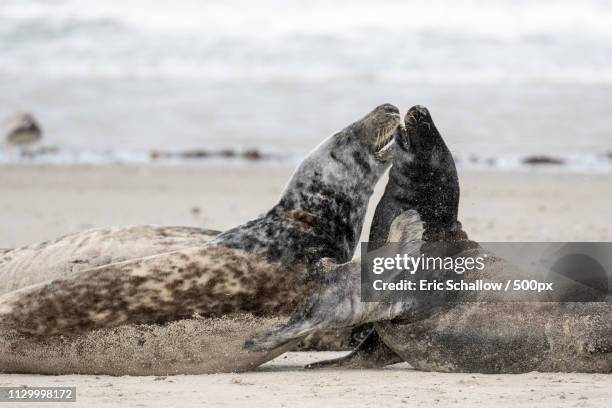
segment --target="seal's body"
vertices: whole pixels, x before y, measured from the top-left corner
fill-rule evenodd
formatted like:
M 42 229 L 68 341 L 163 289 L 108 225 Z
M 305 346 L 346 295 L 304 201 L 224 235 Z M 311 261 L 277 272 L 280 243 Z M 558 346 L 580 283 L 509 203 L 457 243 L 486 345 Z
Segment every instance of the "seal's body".
M 115 339 L 116 333 L 132 328 L 147 331 L 148 324 L 160 324 L 169 330 L 172 323 L 195 315 L 199 325 L 215 325 L 218 336 L 200 348 L 201 352 L 191 369 L 183 369 L 191 362 L 170 360 L 162 370 L 173 372 L 172 368 L 180 366 L 179 372 L 213 372 L 251 369 L 283 352 L 296 343 L 269 352 L 252 354 L 241 351 L 241 342 L 268 327 L 262 320 L 278 323 L 291 313 L 310 283 L 303 279 L 306 268 L 323 257 L 330 257 L 344 263 L 351 258 L 360 235 L 369 197 L 376 182 L 390 162 L 392 136 L 399 123 L 399 111 L 391 105 L 382 105 L 366 116 L 323 142 L 299 166 L 277 204 L 264 215 L 239 227 L 224 232 L 205 245 L 80 271 L 76 276 L 27 287 L 0 297 L 0 329 L 18 331 L 20 336 L 45 336 L 40 345 L 59 337 L 53 335 L 71 335 L 77 342 L 97 332 L 102 339 Z M 223 327 L 226 320 L 258 323 L 231 328 Z M 98 363 L 87 372 L 121 373 L 105 369 L 106 365 Z M 144 368 L 137 373 L 158 372 Z M 54 372 L 49 368 L 40 372 Z M 123 350 L 131 349 L 127 343 Z
M 485 292 L 442 292 L 437 295 L 417 292 L 402 303 L 361 303 L 359 297 L 360 264 L 353 262 L 345 265 L 328 265 L 336 274 L 329 272 L 320 275 L 321 286 L 302 310 L 284 327 L 246 344 L 249 349 L 260 350 L 290 341 L 311 331 L 352 325 L 373 321 L 375 330 L 355 351 L 346 357 L 312 365 L 316 367 L 342 366 L 347 367 L 378 367 L 405 360 L 417 369 L 433 371 L 456 372 L 515 373 L 535 370 L 548 371 L 612 372 L 612 304 L 604 302 L 499 302 L 498 295 Z M 432 158 L 433 152 L 445 152 L 440 147 L 440 138 L 427 111 L 417 107 L 408 112 L 406 123 L 409 144 L 396 140 L 396 150 L 393 167 L 408 171 L 404 177 L 392 177 L 386 192 L 392 192 L 392 202 L 379 202 L 377 222 L 383 224 L 372 228 L 380 236 L 388 230 L 388 241 L 403 241 L 407 253 L 457 257 L 477 257 L 486 253 L 478 244 L 468 239 L 457 220 L 459 188 L 456 176 L 431 178 L 434 174 L 455 173 L 454 165 L 441 168 L 436 163 L 452 163 L 449 151 L 446 158 Z M 479 279 L 521 278 L 522 271 L 502 259 L 488 256 L 483 272 L 465 272 L 463 279 L 467 281 Z M 453 271 L 426 271 L 440 280 L 456 277 Z M 430 183 L 427 197 L 416 194 L 422 183 Z M 403 212 L 391 223 L 397 207 Z M 421 143 L 422 138 L 430 138 L 432 143 Z M 410 146 L 401 158 L 402 147 Z M 438 168 L 427 171 L 433 164 Z M 416 214 L 428 221 L 423 223 Z M 447 186 L 450 194 L 443 194 Z
M 164 325 L 146 324 L 126 324 L 113 328 L 104 328 L 74 335 L 41 337 L 0 328 L 0 371 L 18 373 L 64 374 L 157 375 L 221 372 L 251 369 L 286 350 L 282 348 L 272 353 L 241 353 L 242 336 L 255 334 L 285 321 L 282 317 L 258 317 L 245 313 L 205 319 L 199 317 L 177 320 Z M 6 251 L 3 257 L 0 253 L 0 294 L 53 279 L 70 279 L 87 269 L 114 261 L 119 262 L 133 258 L 166 253 L 170 251 L 204 245 L 220 233 L 211 230 L 182 227 L 133 226 L 95 229 L 69 235 L 52 241 Z
M 0 295 L 28 286 L 55 279 L 63 279 L 75 277 L 82 271 L 113 263 L 123 262 L 128 260 L 175 251 L 181 249 L 202 246 L 221 232 L 207 229 L 188 227 L 139 225 L 135 226 L 117 227 L 92 229 L 64 236 L 54 240 L 4 251 L 0 250 Z
M 609 302 L 540 302 L 510 303 L 462 303 L 435 314 L 428 318 L 411 322 L 378 322 L 375 326 L 384 343 L 415 368 L 423 371 L 498 373 L 523 373 L 533 371 L 550 372 L 612 373 L 612 308 Z

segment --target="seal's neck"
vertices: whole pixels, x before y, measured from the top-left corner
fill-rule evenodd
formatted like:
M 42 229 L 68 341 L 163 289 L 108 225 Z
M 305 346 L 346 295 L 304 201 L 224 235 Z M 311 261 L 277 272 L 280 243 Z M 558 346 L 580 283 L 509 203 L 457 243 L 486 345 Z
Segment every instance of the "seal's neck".
M 366 186 L 348 191 L 343 188 L 338 188 L 319 182 L 316 178 L 301 182 L 293 188 L 289 189 L 284 193 L 279 202 L 268 214 L 268 216 L 286 219 L 299 226 L 303 227 L 314 237 L 319 237 L 329 242 L 335 248 L 333 256 L 338 262 L 347 262 L 351 259 L 360 236 L 370 195 L 372 194 L 372 188 Z
M 376 249 L 386 242 L 391 224 L 395 218 L 404 211 L 412 209 L 418 212 L 425 225 L 424 238 L 449 234 L 461 228 L 457 220 L 460 190 L 455 166 L 452 156 L 444 144 L 436 147 L 430 155 L 425 156 L 419 155 L 415 156 L 402 151 L 399 146 L 396 150 L 396 158 L 390 171 L 388 184 L 375 212 L 369 238 L 369 250 Z
M 378 178 L 383 171 L 373 167 L 366 171 L 355 164 L 349 149 L 341 149 L 336 144 L 336 149 L 325 146 L 316 150 L 298 167 L 284 191 L 278 203 L 267 215 L 289 220 L 299 227 L 306 227 L 317 240 L 326 240 L 326 245 L 333 241 L 334 253 L 333 257 L 339 262 L 348 262 L 353 254 L 360 236 L 369 199 Z

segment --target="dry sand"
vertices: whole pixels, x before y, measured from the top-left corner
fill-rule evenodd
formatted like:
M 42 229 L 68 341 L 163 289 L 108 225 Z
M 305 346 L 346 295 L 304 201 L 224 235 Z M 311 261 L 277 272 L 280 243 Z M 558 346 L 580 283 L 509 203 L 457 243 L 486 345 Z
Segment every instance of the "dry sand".
M 331 370 L 303 371 L 299 368 L 304 364 L 318 359 L 339 356 L 335 352 L 301 353 L 292 352 L 284 355 L 250 373 L 155 377 L 57 376 L 0 375 L 0 386 L 28 385 L 33 386 L 77 386 L 77 404 L 65 403 L 66 407 L 199 407 L 285 407 L 289 408 L 310 407 L 447 407 L 555 407 L 609 407 L 611 395 L 611 376 L 586 374 L 552 374 L 532 373 L 517 375 L 444 374 L 413 371 L 404 363 L 378 370 Z M 2 402 L 2 406 L 24 407 L 29 405 L 21 403 L 8 404 Z
M 249 220 L 270 208 L 277 200 L 293 170 L 288 167 L 134 167 L 96 167 L 0 166 L 0 248 L 20 246 L 95 227 L 135 224 L 186 225 L 223 230 Z M 462 192 L 460 218 L 471 237 L 480 241 L 568 241 L 573 240 L 612 241 L 612 225 L 605 221 L 612 219 L 612 176 L 588 176 L 569 174 L 531 173 L 460 173 Z M 386 182 L 383 177 L 371 202 L 370 211 L 374 208 Z M 367 237 L 368 224 L 362 236 Z
M 288 353 L 252 373 L 161 377 L 141 377 L 0 375 L 0 386 L 30 385 L 39 386 L 77 385 L 78 403 L 66 406 L 285 406 L 289 407 L 312 406 L 499 406 L 596 407 L 609 406 L 612 395 L 612 376 L 575 374 L 475 375 L 428 373 L 417 372 L 402 364 L 379 370 L 357 370 L 301 371 L 303 363 L 339 355 L 327 353 Z M 0 248 L 23 245 L 94 227 L 135 224 L 192 225 L 224 230 L 254 217 L 274 204 L 292 170 L 284 167 L 213 167 L 191 168 L 163 167 L 44 167 L 1 166 L 0 171 Z M 573 240 L 612 241 L 612 177 L 538 173 L 461 173 L 462 197 L 460 218 L 471 237 L 480 241 L 568 241 Z M 373 206 L 384 185 L 384 179 L 378 187 Z

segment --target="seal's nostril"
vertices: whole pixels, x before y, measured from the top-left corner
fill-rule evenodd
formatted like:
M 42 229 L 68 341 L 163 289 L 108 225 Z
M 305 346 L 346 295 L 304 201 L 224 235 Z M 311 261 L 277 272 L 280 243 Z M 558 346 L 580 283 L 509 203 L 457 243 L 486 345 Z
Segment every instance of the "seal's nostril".
M 409 109 L 406 115 L 405 120 L 406 124 L 410 124 L 415 125 L 413 124 L 419 123 L 431 117 L 427 109 L 423 106 L 419 105 L 416 105 Z
M 421 105 L 416 105 L 411 109 L 413 109 L 420 114 L 424 116 L 428 116 L 429 114 L 427 108 Z
M 427 108 L 421 105 L 415 105 L 414 108 L 415 109 L 422 113 L 427 113 Z

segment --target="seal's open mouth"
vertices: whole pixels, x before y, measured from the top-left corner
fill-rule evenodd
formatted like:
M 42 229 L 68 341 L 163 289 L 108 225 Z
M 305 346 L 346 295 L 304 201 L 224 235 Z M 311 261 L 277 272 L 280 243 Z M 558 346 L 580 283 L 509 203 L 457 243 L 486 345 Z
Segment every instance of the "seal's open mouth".
M 393 155 L 393 144 L 394 136 L 395 132 L 398 127 L 397 123 L 393 123 L 393 124 L 384 128 L 378 133 L 374 144 L 375 150 L 375 157 L 380 161 L 386 162 L 392 159 Z

